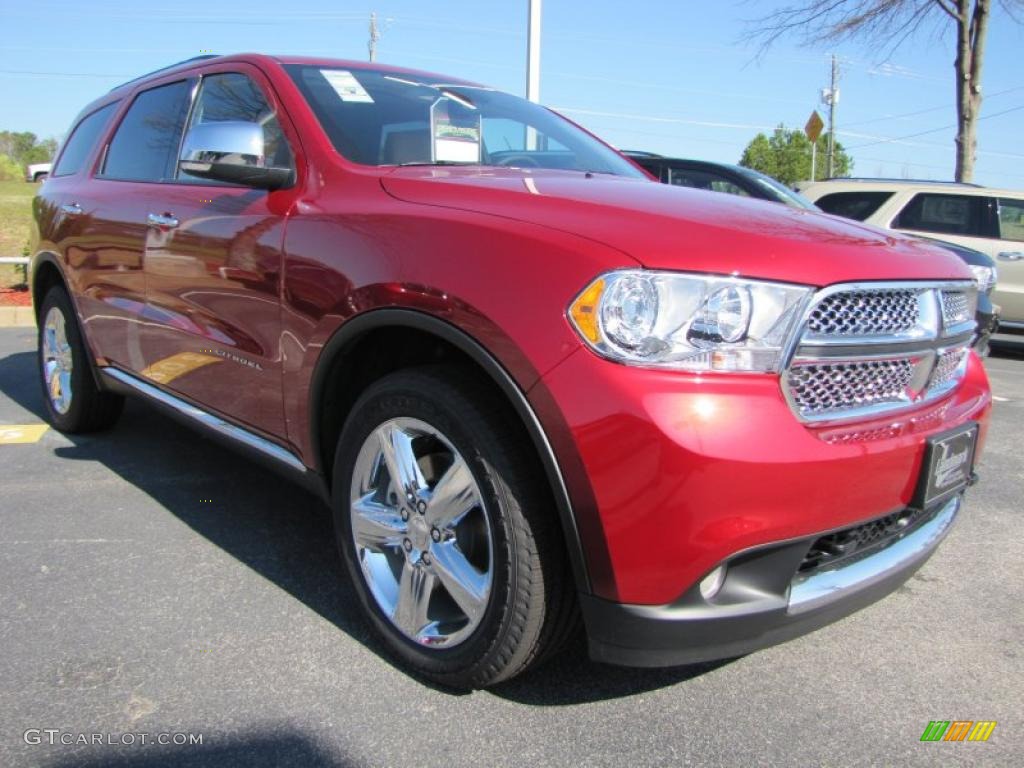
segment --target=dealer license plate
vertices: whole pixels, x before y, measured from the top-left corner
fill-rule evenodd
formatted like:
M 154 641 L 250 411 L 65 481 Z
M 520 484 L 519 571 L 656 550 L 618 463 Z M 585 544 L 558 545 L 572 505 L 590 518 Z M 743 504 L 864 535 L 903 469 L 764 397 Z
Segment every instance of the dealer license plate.
M 932 506 L 960 492 L 969 484 L 972 475 L 978 431 L 978 424 L 972 423 L 953 431 L 931 437 L 927 442 L 924 460 L 913 506 L 924 509 Z

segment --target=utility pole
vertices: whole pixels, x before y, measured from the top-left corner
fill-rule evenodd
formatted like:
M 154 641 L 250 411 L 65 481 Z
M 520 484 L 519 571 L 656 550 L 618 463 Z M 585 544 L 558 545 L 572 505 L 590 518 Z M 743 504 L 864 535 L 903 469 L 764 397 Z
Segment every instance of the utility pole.
M 839 73 L 838 58 L 834 53 L 831 58 L 831 87 L 822 93 L 823 102 L 829 106 L 829 128 L 827 170 L 829 179 L 833 178 L 835 166 L 835 118 L 836 106 L 839 100 L 839 91 L 838 87 Z
M 527 63 L 527 82 L 526 95 L 528 100 L 534 102 L 540 102 L 540 46 L 541 24 L 541 0 L 528 0 L 528 40 Z
M 369 53 L 369 62 L 376 62 L 376 47 L 380 37 L 380 33 L 377 24 L 377 17 L 376 12 L 372 12 L 370 16 L 368 49 Z

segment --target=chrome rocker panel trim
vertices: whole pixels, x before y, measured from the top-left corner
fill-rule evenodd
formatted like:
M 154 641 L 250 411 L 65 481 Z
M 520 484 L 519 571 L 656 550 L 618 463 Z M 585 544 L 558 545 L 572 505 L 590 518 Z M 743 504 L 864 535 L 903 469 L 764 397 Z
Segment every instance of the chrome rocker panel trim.
M 240 444 L 265 457 L 293 471 L 304 474 L 308 469 L 297 456 L 283 447 L 254 433 L 164 391 L 120 369 L 112 367 L 101 367 L 99 371 L 101 376 L 112 379 L 130 390 L 169 409 L 174 413 L 234 443 Z

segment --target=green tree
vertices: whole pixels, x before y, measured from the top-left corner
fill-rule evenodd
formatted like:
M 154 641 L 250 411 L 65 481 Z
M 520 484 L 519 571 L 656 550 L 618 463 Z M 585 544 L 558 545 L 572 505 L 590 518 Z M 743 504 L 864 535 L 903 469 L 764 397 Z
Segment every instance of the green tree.
M 994 4 L 991 0 L 795 0 L 752 22 L 751 38 L 760 40 L 765 48 L 783 36 L 796 35 L 809 45 L 860 39 L 883 58 L 890 55 L 908 39 L 916 34 L 932 37 L 955 30 L 956 52 L 954 60 L 957 123 L 955 180 L 972 181 L 977 147 L 977 125 L 982 103 L 982 75 L 988 28 Z M 1024 8 L 1024 0 L 998 0 L 1007 21 L 1021 21 L 1017 13 Z
M 4 155 L 14 162 L 22 166 L 22 173 L 25 165 L 48 162 L 54 157 L 57 147 L 57 141 L 51 138 L 40 141 L 33 132 L 0 131 L 0 155 Z
M 5 154 L 0 154 L 0 181 L 19 181 L 24 179 L 24 170 L 20 164 Z
M 811 179 L 812 151 L 811 142 L 801 130 L 787 130 L 781 123 L 770 137 L 760 133 L 747 145 L 740 160 L 740 165 L 769 175 L 788 185 Z M 827 178 L 827 158 L 828 134 L 822 134 L 817 141 L 817 161 L 815 171 L 815 180 Z M 846 176 L 852 171 L 853 161 L 838 140 L 835 145 L 835 176 Z

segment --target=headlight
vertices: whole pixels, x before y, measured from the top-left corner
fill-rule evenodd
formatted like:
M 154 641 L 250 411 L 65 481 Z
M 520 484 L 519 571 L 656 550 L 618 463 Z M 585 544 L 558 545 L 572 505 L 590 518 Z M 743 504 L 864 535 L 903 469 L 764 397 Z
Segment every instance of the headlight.
M 969 265 L 978 286 L 979 293 L 985 293 L 991 290 L 996 285 L 997 279 L 997 272 L 995 268 L 982 265 Z
M 809 287 L 744 279 L 637 270 L 607 272 L 585 288 L 568 309 L 571 322 L 589 346 L 604 357 L 627 364 L 695 371 L 778 372 L 787 342 L 791 339 L 812 291 Z

